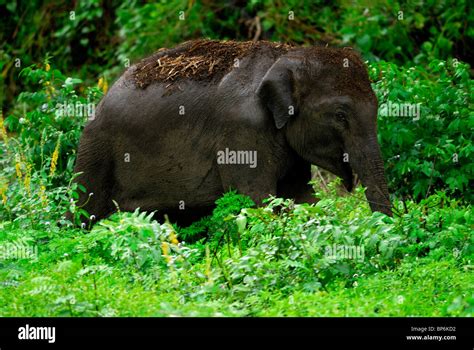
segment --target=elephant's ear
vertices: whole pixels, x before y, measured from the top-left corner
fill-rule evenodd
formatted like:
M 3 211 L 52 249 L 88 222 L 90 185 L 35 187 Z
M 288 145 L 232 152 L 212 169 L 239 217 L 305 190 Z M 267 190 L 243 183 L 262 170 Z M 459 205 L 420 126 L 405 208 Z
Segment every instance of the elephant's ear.
M 257 94 L 260 98 L 263 104 L 270 110 L 273 115 L 277 129 L 281 129 L 288 121 L 290 117 L 297 114 L 297 107 L 293 98 L 294 86 L 294 72 L 295 66 L 299 63 L 299 59 L 285 57 L 281 57 L 273 64 L 264 76 L 257 89 Z

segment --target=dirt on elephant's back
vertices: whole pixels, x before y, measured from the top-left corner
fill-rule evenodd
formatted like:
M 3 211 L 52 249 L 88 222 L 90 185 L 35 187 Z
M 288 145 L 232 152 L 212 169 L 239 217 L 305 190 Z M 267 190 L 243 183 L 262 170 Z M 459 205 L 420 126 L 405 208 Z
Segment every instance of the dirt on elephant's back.
M 264 49 L 271 49 L 272 52 L 278 55 L 286 53 L 292 46 L 287 44 L 283 44 L 264 41 L 250 42 L 203 40 L 187 41 L 173 49 L 161 49 L 151 56 L 144 59 L 137 63 L 136 68 L 133 73 L 133 78 L 136 85 L 141 88 L 145 88 L 149 85 L 156 81 L 173 83 L 181 79 L 190 79 L 200 81 L 210 81 L 214 79 L 220 79 L 238 63 L 238 60 L 254 52 Z

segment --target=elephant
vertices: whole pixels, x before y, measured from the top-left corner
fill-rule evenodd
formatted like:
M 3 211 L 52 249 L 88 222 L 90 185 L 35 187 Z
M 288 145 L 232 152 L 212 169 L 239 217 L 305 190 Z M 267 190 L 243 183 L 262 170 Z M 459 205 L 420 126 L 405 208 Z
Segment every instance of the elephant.
M 258 204 L 270 195 L 293 199 L 298 203 L 315 201 L 311 181 L 311 164 L 317 165 L 341 178 L 346 189 L 351 192 L 356 175 L 366 189 L 366 197 L 372 210 L 392 215 L 383 161 L 377 138 L 377 99 L 371 87 L 366 66 L 357 52 L 350 48 L 303 47 L 263 41 L 249 42 L 206 40 L 192 40 L 170 49 L 162 49 L 126 69 L 98 104 L 94 117 L 88 121 L 81 136 L 75 168 L 80 175 L 74 180 L 87 189 L 79 197 L 78 203 L 96 220 L 106 217 L 115 211 L 114 200 L 122 211 L 141 210 L 166 214 L 177 223 L 188 223 L 210 212 L 216 200 L 230 188 L 249 196 Z

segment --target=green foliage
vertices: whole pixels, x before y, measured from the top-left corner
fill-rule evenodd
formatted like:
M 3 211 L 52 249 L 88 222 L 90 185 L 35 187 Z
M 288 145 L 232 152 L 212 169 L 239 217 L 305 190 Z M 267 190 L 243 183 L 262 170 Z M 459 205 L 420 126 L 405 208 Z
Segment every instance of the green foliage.
M 0 59 L 2 51 L 10 59 L 20 58 L 21 68 L 32 64 L 49 54 L 55 57 L 57 66 L 62 70 L 72 65 L 83 64 L 92 59 L 99 64 L 110 60 L 110 54 L 99 45 L 106 42 L 110 43 L 108 30 L 113 30 L 113 12 L 116 8 L 116 4 L 109 4 L 109 7 L 97 0 L 85 0 L 74 3 L 63 1 L 44 2 L 33 0 L 28 2 L 4 1 L 0 2 L 0 10 L 4 19 L 0 25 Z M 14 67 L 15 61 L 8 61 L 7 65 L 9 70 L 14 71 L 19 67 Z
M 302 2 L 297 0 L 278 2 L 271 0 L 249 1 L 243 11 L 249 19 L 258 16 L 261 21 L 262 37 L 276 41 L 293 42 L 300 44 L 326 44 L 357 47 L 368 60 L 375 61 L 381 59 L 402 64 L 412 61 L 416 63 L 428 62 L 434 58 L 446 59 L 453 56 L 467 59 L 470 54 L 464 47 L 466 40 L 472 44 L 474 19 L 468 1 L 423 1 L 402 2 L 390 0 L 368 3 L 361 1 L 352 2 L 338 1 L 329 4 L 325 1 Z M 222 6 L 225 20 L 217 19 L 221 30 L 231 32 L 231 38 L 249 35 L 235 29 L 234 8 Z
M 124 62 L 128 60 L 140 58 L 155 51 L 161 47 L 168 47 L 192 37 L 204 27 L 202 22 L 203 18 L 202 5 L 198 2 L 193 4 L 188 1 L 182 0 L 176 0 L 174 1 L 164 1 L 153 3 L 147 3 L 139 4 L 135 1 L 129 2 L 124 2 L 117 10 L 117 22 L 120 28 L 119 34 L 123 42 L 116 54 L 120 62 Z M 157 27 L 157 22 L 164 24 Z M 185 19 L 180 21 L 180 16 Z
M 471 202 L 474 198 L 468 182 L 474 178 L 472 131 L 474 124 L 473 102 L 474 84 L 469 76 L 469 65 L 455 61 L 433 60 L 427 68 L 421 67 L 401 68 L 392 63 L 380 62 L 371 65 L 369 70 L 379 102 L 378 129 L 382 152 L 386 162 L 385 167 L 391 193 L 404 197 L 409 196 L 418 199 L 423 198 L 439 189 L 444 189 L 456 196 Z M 380 107 L 391 104 L 409 104 L 419 107 L 419 114 L 411 116 L 382 115 Z
M 81 79 L 64 76 L 58 69 L 51 69 L 47 59 L 44 68 L 33 66 L 23 69 L 19 75 L 36 90 L 32 92 L 22 92 L 18 97 L 18 108 L 5 120 L 5 124 L 11 132 L 17 133 L 17 138 L 20 142 L 23 149 L 23 156 L 32 162 L 35 169 L 42 167 L 45 162 L 44 155 L 53 153 L 55 149 L 59 144 L 59 156 L 57 160 L 55 176 L 71 177 L 74 157 L 69 159 L 69 155 L 75 153 L 82 128 L 87 118 L 92 116 L 96 104 L 102 96 L 102 92 L 97 88 L 78 88 L 82 81 Z
M 261 39 L 302 44 L 326 44 L 357 47 L 369 61 L 376 61 L 381 58 L 403 64 L 413 61 L 417 63 L 428 62 L 436 57 L 446 59 L 453 56 L 466 58 L 470 55 L 462 43 L 469 39 L 472 44 L 474 17 L 465 15 L 469 6 L 468 1 L 417 2 L 404 4 L 392 0 L 377 2 L 369 7 L 364 2 L 347 5 L 345 1 L 340 1 L 329 4 L 323 1 L 303 2 L 294 0 L 281 3 L 272 0 L 250 1 L 242 7 L 222 1 L 206 3 L 177 0 L 168 2 L 138 4 L 134 2 L 122 4 L 117 11 L 117 20 L 120 36 L 123 42 L 117 53 L 120 62 L 133 58 L 143 57 L 161 47 L 169 47 L 175 44 L 198 36 L 211 38 L 247 40 L 257 36 Z M 156 27 L 156 21 L 165 22 L 164 26 Z
M 26 226 L 42 225 L 51 226 L 59 222 L 65 225 L 64 214 L 69 209 L 71 197 L 77 198 L 77 184 L 72 183 L 75 154 L 82 128 L 88 117 L 92 117 L 98 100 L 103 94 L 97 87 L 86 88 L 79 86 L 83 82 L 79 79 L 65 76 L 57 69 L 52 69 L 47 59 L 42 68 L 34 66 L 23 69 L 20 76 L 36 90 L 22 92 L 18 98 L 18 105 L 5 120 L 2 132 L 6 140 L 0 144 L 0 190 L 3 204 L 0 208 L 0 218 L 20 221 Z M 17 136 L 12 139 L 5 133 L 6 128 Z
M 140 213 L 137 209 L 134 213 L 117 213 L 96 225 L 88 235 L 82 240 L 80 250 L 109 262 L 120 262 L 126 267 L 130 266 L 137 271 L 145 271 L 159 267 L 172 266 L 181 269 L 192 252 L 177 241 L 176 233 L 170 224 L 161 225 L 152 219 L 154 212 L 148 215 L 144 212 Z
M 342 46 L 353 46 L 360 50 L 368 60 L 383 59 L 402 64 L 412 61 L 418 64 L 436 58 L 447 59 L 454 56 L 466 61 L 473 59 L 469 49 L 473 42 L 474 19 L 467 0 L 459 1 L 450 0 L 406 3 L 390 0 L 373 3 L 357 2 L 348 5 L 346 1 L 337 1 L 330 4 L 324 1 L 303 2 L 294 0 L 282 2 L 270 0 L 229 3 L 223 0 L 210 2 L 175 0 L 171 1 L 147 2 L 132 1 L 124 3 L 93 0 L 83 0 L 73 4 L 62 1 L 49 2 L 33 1 L 26 2 L 6 1 L 0 3 L 0 11 L 4 19 L 0 25 L 0 62 L 7 85 L 12 88 L 7 97 L 9 105 L 15 92 L 19 92 L 16 76 L 19 70 L 40 60 L 48 54 L 54 56 L 56 65 L 60 70 L 81 69 L 83 78 L 91 78 L 106 72 L 116 75 L 132 60 L 138 59 L 162 47 L 169 47 L 183 41 L 197 37 L 246 40 L 254 38 L 313 45 L 318 43 Z
M 399 261 L 407 256 L 412 258 L 426 256 L 445 257 L 455 253 L 457 258 L 467 260 L 472 257 L 474 241 L 468 229 L 473 222 L 470 216 L 470 208 L 459 208 L 457 203 L 440 194 L 422 202 L 413 209 L 409 203 L 409 214 L 404 214 L 397 222 L 379 213 L 368 215 L 357 208 L 355 197 L 343 200 L 328 198 L 322 200 L 315 205 L 294 205 L 291 200 L 273 199 L 266 208 L 246 209 L 241 213 L 247 218 L 247 228 L 242 234 L 242 240 L 247 242 L 248 249 L 241 258 L 224 260 L 224 265 L 234 279 L 231 284 L 239 283 L 239 289 L 257 293 L 261 288 L 278 290 L 282 293 L 293 289 L 295 285 L 301 285 L 304 290 L 316 290 L 324 288 L 338 277 L 343 278 L 348 286 L 352 283 L 354 275 L 368 274 L 395 267 Z M 343 254 L 343 258 L 337 257 L 343 247 L 351 254 Z M 434 204 L 440 206 L 437 210 L 428 210 Z M 339 207 L 336 205 L 346 201 L 350 204 Z M 449 222 L 446 228 L 444 219 Z M 279 213 L 275 214 L 277 206 Z
M 169 223 L 159 224 L 147 213 L 118 213 L 99 223 L 87 234 L 80 230 L 25 230 L 19 228 L 18 223 L 8 222 L 0 224 L 0 246 L 5 247 L 10 241 L 37 248 L 38 255 L 32 259 L 19 259 L 11 255 L 1 260 L 0 278 L 4 285 L 0 292 L 0 315 L 73 316 L 248 316 L 252 315 L 267 316 L 353 316 L 357 315 L 412 316 L 473 316 L 472 267 L 474 240 L 469 228 L 473 225 L 472 208 L 449 198 L 441 192 L 419 203 L 412 202 L 404 203 L 409 211 L 394 219 L 379 213 L 368 215 L 369 209 L 359 203 L 360 187 L 354 196 L 341 197 L 336 194 L 337 183 L 330 183 L 330 192 L 321 192 L 322 200 L 312 205 L 298 205 L 289 200 L 271 198 L 267 206 L 259 208 L 245 208 L 228 220 L 233 222 L 239 233 L 236 240 L 214 247 L 212 241 L 188 245 L 178 241 L 173 227 Z M 364 247 L 352 255 L 333 247 Z M 405 207 L 402 202 L 396 202 L 396 211 Z M 241 195 L 226 194 L 226 201 Z
M 334 290 L 311 293 L 299 290 L 286 297 L 268 298 L 265 310 L 260 310 L 255 316 L 289 316 L 306 317 L 310 316 L 329 317 L 344 317 L 356 315 L 366 317 L 394 317 L 430 315 L 435 317 L 444 316 L 468 316 L 474 313 L 474 300 L 473 295 L 465 290 L 466 286 L 472 285 L 473 281 L 467 273 L 459 269 L 452 260 L 441 262 L 437 261 L 403 262 L 396 271 L 386 271 L 371 275 L 359 275 L 355 276 L 352 288 L 339 288 Z M 456 294 L 460 295 L 453 298 Z
M 205 236 L 211 241 L 217 244 L 220 243 L 224 236 L 228 238 L 234 238 L 237 232 L 235 223 L 229 220 L 234 215 L 239 213 L 241 209 L 254 206 L 255 204 L 249 197 L 238 194 L 234 191 L 230 191 L 221 198 L 216 201 L 216 206 L 211 215 L 203 218 L 193 223 L 188 227 L 178 229 L 179 237 L 187 241 L 194 241 Z

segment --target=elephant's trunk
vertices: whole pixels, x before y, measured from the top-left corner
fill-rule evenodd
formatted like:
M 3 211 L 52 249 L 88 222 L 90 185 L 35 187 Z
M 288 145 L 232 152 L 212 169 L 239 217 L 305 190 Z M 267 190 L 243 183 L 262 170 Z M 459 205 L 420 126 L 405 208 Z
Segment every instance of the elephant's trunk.
M 384 173 L 384 165 L 379 145 L 375 135 L 362 141 L 358 142 L 350 147 L 353 151 L 349 153 L 350 155 L 350 165 L 360 178 L 362 185 L 366 187 L 366 197 L 372 210 L 381 212 L 386 214 L 392 216 L 391 206 L 387 184 Z

